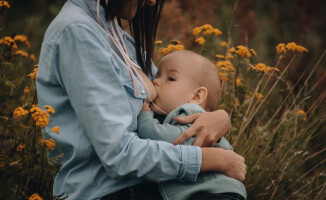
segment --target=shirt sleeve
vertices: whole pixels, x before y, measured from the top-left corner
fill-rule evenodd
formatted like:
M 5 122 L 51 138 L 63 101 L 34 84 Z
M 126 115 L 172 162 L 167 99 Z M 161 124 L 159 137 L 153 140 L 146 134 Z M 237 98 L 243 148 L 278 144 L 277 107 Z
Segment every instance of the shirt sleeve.
M 199 147 L 183 145 L 174 146 L 166 142 L 140 139 L 135 132 L 127 130 L 132 122 L 132 113 L 126 92 L 124 87 L 120 80 L 116 69 L 117 63 L 113 57 L 114 52 L 107 43 L 107 39 L 87 25 L 82 23 L 76 23 L 68 26 L 62 34 L 57 44 L 57 57 L 62 84 L 84 132 L 89 139 L 104 167 L 108 173 L 112 178 L 128 177 L 129 178 L 140 178 L 157 182 L 175 179 L 187 181 L 195 181 L 199 172 L 201 164 L 201 150 Z
M 160 124 L 158 120 L 154 118 L 150 112 L 141 112 L 137 118 L 138 132 L 140 138 L 147 139 L 155 140 L 164 141 L 171 143 L 189 127 L 188 125 L 172 125 L 168 123 L 166 123 Z M 192 138 L 187 140 L 184 144 L 191 145 L 194 139 Z

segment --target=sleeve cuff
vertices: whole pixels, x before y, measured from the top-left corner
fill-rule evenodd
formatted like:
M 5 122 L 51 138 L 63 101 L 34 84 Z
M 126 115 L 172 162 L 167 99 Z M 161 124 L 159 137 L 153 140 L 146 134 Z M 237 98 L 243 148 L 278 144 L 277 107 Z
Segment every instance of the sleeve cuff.
M 190 181 L 195 182 L 197 179 L 197 175 L 199 174 L 202 161 L 202 153 L 200 147 L 196 146 L 184 145 L 178 145 L 181 149 L 182 163 L 180 167 L 179 173 L 177 177 L 178 180 L 185 181 Z
M 141 111 L 138 117 L 145 118 L 153 118 L 153 116 L 151 112 L 145 111 Z

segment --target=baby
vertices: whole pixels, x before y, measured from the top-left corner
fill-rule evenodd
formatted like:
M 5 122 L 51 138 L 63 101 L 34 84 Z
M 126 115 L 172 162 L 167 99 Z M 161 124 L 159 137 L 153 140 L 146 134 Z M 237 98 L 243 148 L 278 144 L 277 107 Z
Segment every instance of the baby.
M 193 52 L 184 50 L 172 53 L 162 58 L 158 66 L 158 70 L 156 78 L 153 82 L 157 95 L 152 104 L 145 103 L 141 112 L 138 117 L 138 133 L 140 138 L 165 141 L 171 143 L 183 132 L 191 125 L 178 124 L 173 118 L 175 116 L 184 116 L 207 111 L 213 111 L 216 109 L 221 91 L 221 86 L 218 71 L 214 65 L 206 58 Z M 157 184 L 161 193 L 165 200 L 208 199 L 246 199 L 246 190 L 243 184 L 239 181 L 219 173 L 210 172 L 208 173 L 200 173 L 195 183 L 171 181 Z M 223 136 L 215 146 L 233 151 L 232 147 Z M 163 124 L 153 117 L 151 110 L 160 115 L 166 115 Z M 193 137 L 182 144 L 191 145 L 195 138 Z

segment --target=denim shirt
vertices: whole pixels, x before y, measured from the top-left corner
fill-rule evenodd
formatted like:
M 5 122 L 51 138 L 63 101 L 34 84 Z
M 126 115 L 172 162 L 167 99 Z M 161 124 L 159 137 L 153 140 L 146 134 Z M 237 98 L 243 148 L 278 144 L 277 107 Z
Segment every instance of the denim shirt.
M 55 150 L 47 152 L 49 158 L 63 153 L 64 155 L 59 161 L 62 170 L 55 176 L 53 192 L 55 196 L 63 193 L 71 199 L 99 199 L 106 195 L 130 186 L 138 184 L 145 180 L 160 182 L 175 179 L 186 181 L 196 181 L 201 165 L 201 151 L 200 147 L 180 145 L 176 146 L 166 142 L 139 138 L 137 134 L 137 117 L 140 112 L 146 96 L 145 92 L 134 93 L 133 83 L 127 67 L 106 32 L 94 19 L 91 10 L 95 11 L 95 1 L 89 1 L 91 11 L 84 0 L 68 0 L 46 31 L 42 45 L 36 82 L 37 95 L 40 108 L 49 105 L 55 109 L 56 113 L 51 115 L 50 124 L 42 132 L 45 139 L 53 138 L 56 142 Z M 131 60 L 137 61 L 133 40 L 127 33 L 122 32 Z M 111 23 L 106 21 L 104 15 L 104 9 L 100 8 L 100 17 L 105 26 L 109 27 Z M 60 135 L 50 131 L 53 126 L 58 126 L 60 130 Z M 138 80 L 138 91 L 144 91 L 143 87 Z M 153 78 L 156 70 L 153 66 Z

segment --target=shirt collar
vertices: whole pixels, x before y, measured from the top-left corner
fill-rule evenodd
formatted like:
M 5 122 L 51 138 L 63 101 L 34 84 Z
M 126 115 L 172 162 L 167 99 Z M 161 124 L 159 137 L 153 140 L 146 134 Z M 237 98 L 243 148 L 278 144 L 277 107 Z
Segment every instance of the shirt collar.
M 69 0 L 81 8 L 92 18 L 96 21 L 96 5 L 97 1 L 95 0 Z M 101 5 L 99 10 L 100 16 L 99 14 L 101 22 L 108 28 L 111 26 L 111 22 L 108 22 L 105 18 L 105 11 L 103 7 Z

